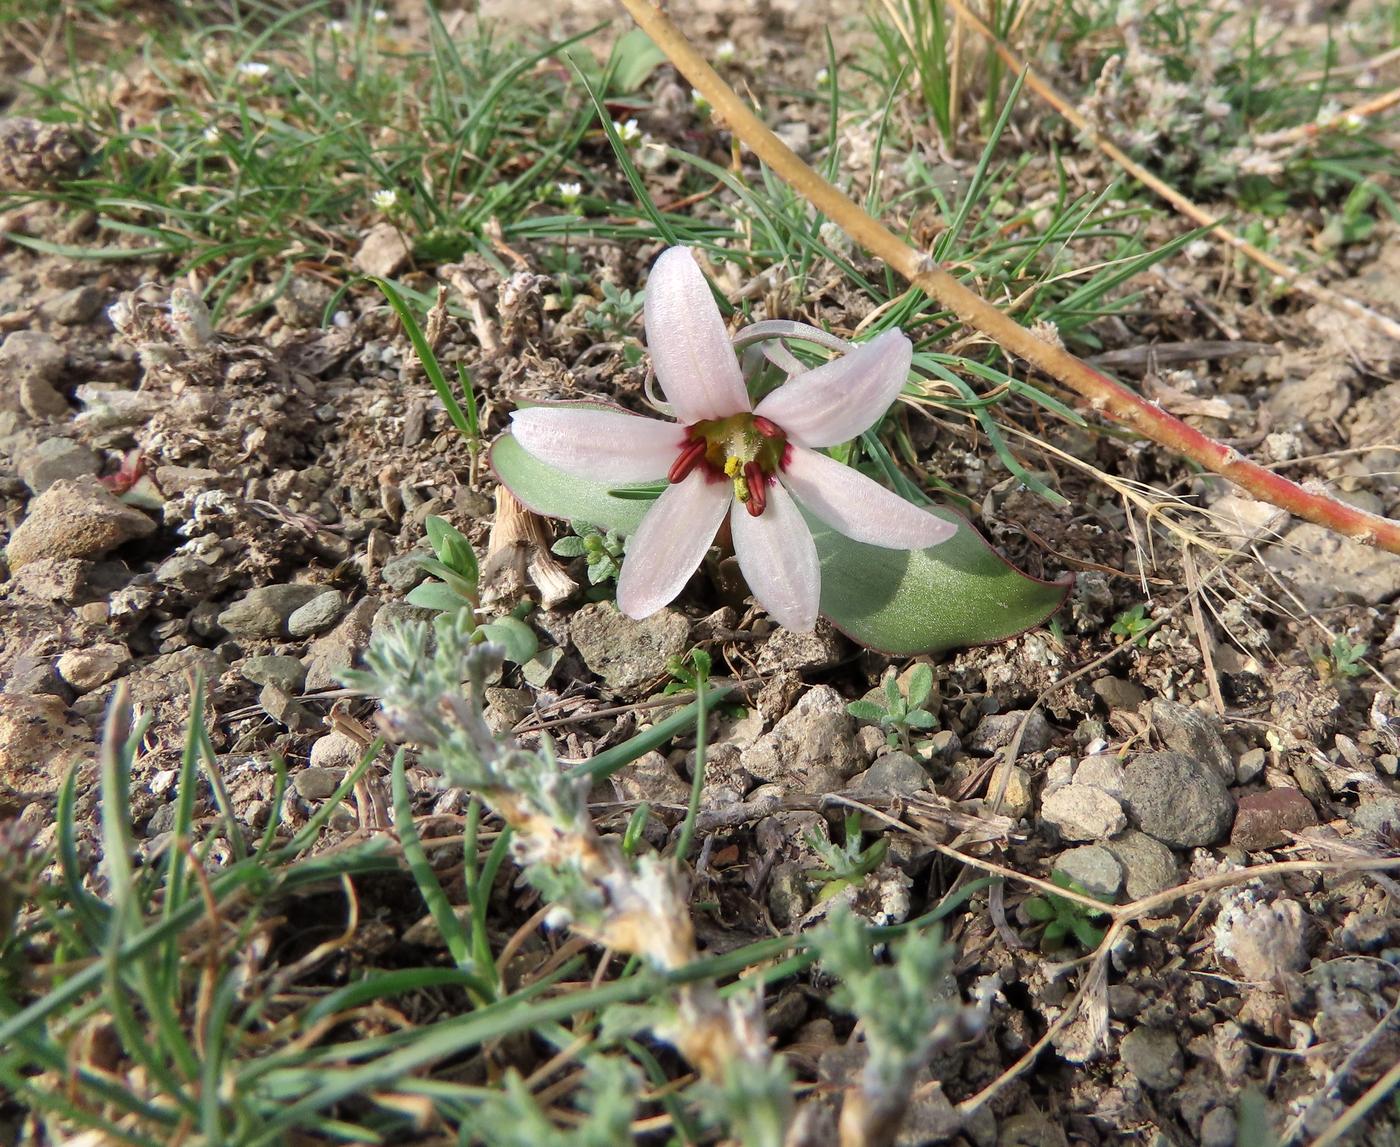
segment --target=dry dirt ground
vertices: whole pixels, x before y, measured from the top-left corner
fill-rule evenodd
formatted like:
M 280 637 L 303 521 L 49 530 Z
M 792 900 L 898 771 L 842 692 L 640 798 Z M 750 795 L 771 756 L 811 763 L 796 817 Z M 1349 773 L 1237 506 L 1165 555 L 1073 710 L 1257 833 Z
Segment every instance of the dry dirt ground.
M 547 727 L 565 758 L 584 758 L 652 720 L 669 658 L 701 644 L 744 699 L 712 739 L 698 880 L 701 936 L 713 951 L 809 924 L 821 914 L 809 834 L 839 835 L 843 811 L 820 803 L 824 792 L 852 793 L 893 817 L 888 857 L 858 890 L 861 910 L 885 923 L 925 910 L 968 874 L 935 844 L 1035 877 L 1062 868 L 1102 897 L 1124 903 L 1219 875 L 1218 886 L 1156 901 L 1089 965 L 1074 944 L 1045 953 L 1017 882 L 977 896 L 949 922 L 958 992 L 983 1010 L 983 1032 L 931 1063 L 905 1142 L 1232 1144 L 1240 1095 L 1262 1093 L 1276 1128 L 1309 1140 L 1400 1057 L 1400 890 L 1386 875 L 1335 866 L 1400 853 L 1400 560 L 1274 517 L 1152 447 L 1020 414 L 1038 437 L 1023 453 L 1070 501 L 1056 508 L 1017 486 L 961 422 L 930 422 L 919 433 L 935 472 L 970 501 L 987 536 L 1029 573 L 1078 575 L 1072 599 L 1055 622 L 1005 644 L 934 657 L 936 734 L 912 758 L 843 710 L 905 666 L 858 648 L 826 628 L 809 637 L 778 632 L 723 576 L 700 576 L 672 609 L 640 625 L 580 591 L 530 615 L 549 657 L 491 691 L 492 718 L 530 742 Z M 357 288 L 323 327 L 332 275 L 300 274 L 269 314 L 190 340 L 170 321 L 171 267 L 74 261 L 0 243 L 0 515 L 9 557 L 0 584 L 0 809 L 51 847 L 54 791 L 76 761 L 85 850 L 101 853 L 93 818 L 95 738 L 118 680 L 153 721 L 136 773 L 132 813 L 147 840 L 165 832 L 194 673 L 204 676 L 209 733 L 240 816 L 254 829 L 267 821 L 276 754 L 294 771 L 283 813 L 293 825 L 329 793 L 357 751 L 349 730 L 372 727 L 374 701 L 344 695 L 337 678 L 384 624 L 419 612 L 402 600 L 421 577 L 425 516 L 446 516 L 486 551 L 495 506 L 492 474 L 476 470 L 378 294 Z M 1114 369 L 1171 409 L 1244 449 L 1369 509 L 1400 515 L 1400 352 L 1368 332 L 1291 298 L 1258 305 L 1209 259 L 1134 283 L 1143 299 L 1100 331 Z M 483 261 L 462 266 L 439 354 L 469 367 L 496 434 L 519 399 L 610 393 L 635 406 L 643 372 L 561 310 L 530 244 L 513 243 L 505 279 Z M 802 1079 L 828 1079 L 850 1030 L 805 980 L 775 990 L 769 1020 Z M 659 843 L 684 809 L 693 757 L 684 743 L 646 758 L 596 794 L 600 819 L 621 825 L 640 799 L 650 801 Z M 1400 315 L 1400 232 L 1384 223 L 1333 286 Z M 587 277 L 636 286 L 659 247 L 589 244 Z M 729 25 L 800 61 L 815 23 L 745 14 Z M 84 224 L 47 205 L 8 211 L 3 229 L 81 244 Z M 422 913 L 386 898 L 370 918 L 366 960 L 395 947 Z M 999 1078 L 1073 1008 L 1042 1052 L 972 1118 L 949 1109 Z M 1400 1115 L 1389 1100 L 1374 1109 L 1352 1142 L 1400 1143 Z M 1137 604 L 1166 622 L 1138 645 L 1110 627 Z M 422 812 L 454 814 L 462 801 L 415 772 Z M 1369 649 L 1354 676 L 1323 655 L 1337 634 Z M 1273 861 L 1319 862 L 1249 880 L 1228 874 Z M 524 918 L 518 891 L 501 881 L 504 920 Z M 1144 354 L 1152 343 L 1189 344 L 1169 363 Z M 387 830 L 344 813 L 334 831 Z M 1218 356 L 1223 329 L 1253 348 Z M 719 35 L 720 18 L 707 14 L 692 31 Z M 1113 474 L 1120 489 L 1096 481 L 1079 463 Z M 1140 492 L 1171 506 L 1148 517 Z M 1020 729 L 1014 767 L 998 764 Z

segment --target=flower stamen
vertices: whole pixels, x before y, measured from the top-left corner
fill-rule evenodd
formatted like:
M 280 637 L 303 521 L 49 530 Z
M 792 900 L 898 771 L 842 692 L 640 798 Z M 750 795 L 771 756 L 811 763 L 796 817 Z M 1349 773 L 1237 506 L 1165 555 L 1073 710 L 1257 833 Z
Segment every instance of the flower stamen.
M 766 478 L 758 462 L 750 462 L 744 466 L 744 476 L 747 488 L 747 498 L 743 499 L 748 513 L 755 517 L 761 516 L 766 506 Z
M 704 458 L 707 448 L 707 444 L 704 438 L 690 440 L 684 447 L 668 472 L 668 481 L 673 484 L 683 481 L 700 463 Z

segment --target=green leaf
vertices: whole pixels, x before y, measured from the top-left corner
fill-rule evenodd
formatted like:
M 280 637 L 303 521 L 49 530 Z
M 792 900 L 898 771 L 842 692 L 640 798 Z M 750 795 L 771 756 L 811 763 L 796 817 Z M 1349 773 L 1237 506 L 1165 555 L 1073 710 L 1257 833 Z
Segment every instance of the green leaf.
M 1102 943 L 1105 934 L 1104 930 L 1093 925 L 1087 920 L 1080 916 L 1072 916 L 1069 920 L 1069 927 L 1075 937 L 1084 948 L 1091 950 L 1095 949 Z
M 1049 583 L 1021 574 L 994 551 L 965 518 L 950 510 L 931 506 L 930 512 L 958 526 L 955 536 L 943 544 L 918 551 L 894 550 L 858 542 L 840 535 L 807 514 L 822 567 L 821 612 L 854 640 L 883 652 L 904 656 L 1006 640 L 1038 624 L 1063 603 L 1071 582 Z M 489 459 L 499 478 L 530 509 L 547 516 L 566 519 L 579 517 L 624 534 L 634 532 L 651 502 L 613 495 L 612 484 L 568 476 L 529 456 L 508 434 L 495 442 Z
M 908 703 L 911 709 L 922 706 L 931 694 L 933 683 L 933 672 L 931 666 L 921 662 L 910 672 L 908 684 Z
M 921 729 L 927 729 L 934 728 L 937 724 L 937 720 L 934 715 L 923 709 L 915 709 L 911 708 L 905 716 L 905 723 L 912 728 Z
M 890 714 L 897 714 L 902 716 L 905 705 L 904 699 L 900 693 L 896 677 L 892 675 L 884 680 L 884 690 L 887 700 L 887 707 Z
M 507 616 L 481 626 L 478 631 L 489 640 L 504 646 L 506 659 L 522 664 L 529 661 L 538 652 L 539 644 L 537 635 L 527 624 L 513 617 Z
M 567 536 L 556 541 L 551 548 L 552 552 L 557 555 L 570 558 L 581 556 L 585 551 L 585 544 L 582 538 Z
M 477 586 L 476 579 L 465 576 L 449 565 L 436 558 L 419 558 L 419 564 L 427 571 L 437 577 L 467 602 L 476 597 Z
M 1026 898 L 1022 906 L 1027 917 L 1034 922 L 1046 922 L 1054 919 L 1057 913 L 1047 900 L 1037 897 Z
M 633 28 L 620 37 L 612 50 L 610 62 L 611 81 L 608 86 L 608 91 L 626 94 L 636 92 L 658 66 L 666 61 L 666 56 L 640 28 Z
M 408 604 L 421 608 L 436 610 L 442 612 L 453 612 L 461 608 L 467 607 L 470 603 L 444 583 L 437 581 L 430 581 L 421 584 L 408 593 L 404 599 Z
M 856 719 L 871 722 L 878 722 L 886 715 L 884 709 L 872 702 L 861 700 L 848 703 L 846 707 L 847 713 Z

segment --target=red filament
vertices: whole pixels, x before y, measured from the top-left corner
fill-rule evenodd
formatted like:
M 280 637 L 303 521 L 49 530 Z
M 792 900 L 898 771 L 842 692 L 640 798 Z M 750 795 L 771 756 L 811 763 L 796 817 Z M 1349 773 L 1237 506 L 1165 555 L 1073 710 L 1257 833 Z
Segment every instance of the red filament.
M 686 444 L 668 472 L 668 481 L 672 483 L 678 483 L 684 480 L 704 458 L 707 446 L 705 439 L 695 439 Z

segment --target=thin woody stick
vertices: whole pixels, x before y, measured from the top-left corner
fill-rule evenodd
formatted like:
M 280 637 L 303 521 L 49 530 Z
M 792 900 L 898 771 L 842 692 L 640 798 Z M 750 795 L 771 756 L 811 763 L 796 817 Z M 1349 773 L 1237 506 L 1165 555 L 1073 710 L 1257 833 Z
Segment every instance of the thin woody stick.
M 1060 347 L 1037 338 L 899 238 L 815 172 L 780 141 L 757 118 L 660 9 L 647 0 L 619 0 L 635 20 L 751 151 L 783 180 L 844 230 L 851 238 L 965 322 L 1086 399 L 1091 407 L 1189 460 L 1226 478 L 1256 497 L 1337 532 L 1400 554 L 1400 522 L 1361 511 L 1319 492 L 1310 491 L 1244 458 L 1239 452 L 1202 434 L 1094 369 Z
M 1317 302 L 1349 315 L 1393 339 L 1400 339 L 1400 323 L 1332 290 L 1250 243 L 1176 189 L 1133 160 L 1107 136 L 1100 132 L 1067 99 L 1041 78 L 961 0 L 948 0 L 957 18 L 982 35 L 1012 71 L 1024 72 L 1025 84 L 1125 171 L 1181 213 L 1250 260 L 1285 281 L 1293 288 Z

